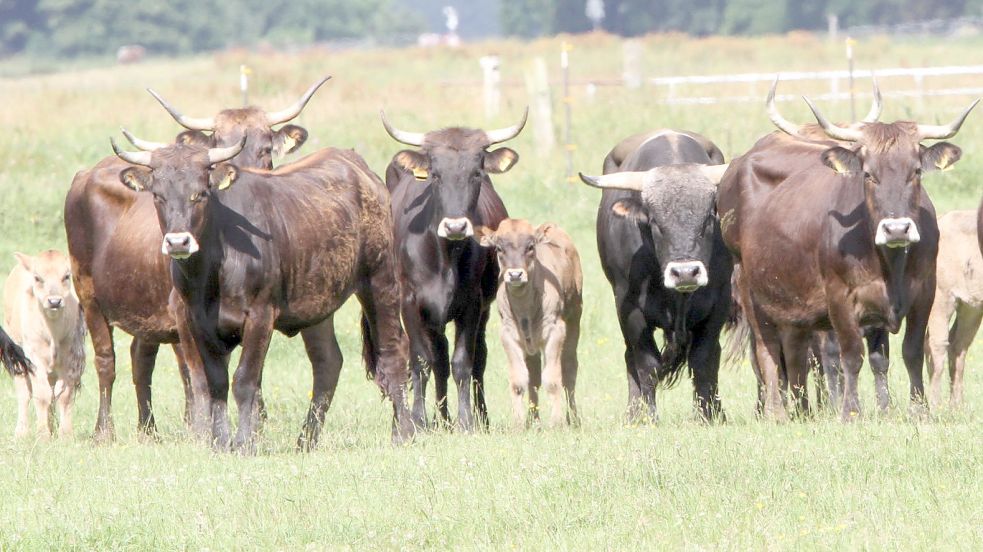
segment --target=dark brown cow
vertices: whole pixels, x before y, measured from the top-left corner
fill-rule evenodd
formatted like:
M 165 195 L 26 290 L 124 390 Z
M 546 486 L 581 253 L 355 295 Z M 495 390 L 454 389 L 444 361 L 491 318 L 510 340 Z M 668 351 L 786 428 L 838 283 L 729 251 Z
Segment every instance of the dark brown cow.
M 447 382 L 452 370 L 458 393 L 458 427 L 469 432 L 474 426 L 471 398 L 473 384 L 475 407 L 481 424 L 487 427 L 487 411 L 484 398 L 483 377 L 487 353 L 485 329 L 496 292 L 499 272 L 493 249 L 481 246 L 474 236 L 474 229 L 482 225 L 494 231 L 508 215 L 504 205 L 492 186 L 489 174 L 506 172 L 518 161 L 518 154 L 508 147 L 488 151 L 488 146 L 514 138 L 525 125 L 526 116 L 516 126 L 490 131 L 455 127 L 427 133 L 405 132 L 390 125 L 383 114 L 383 123 L 388 133 L 398 141 L 421 149 L 398 151 L 386 171 L 387 186 L 392 192 L 392 209 L 402 290 L 403 318 L 410 341 L 414 397 L 413 410 L 414 422 L 421 427 L 426 427 L 425 392 L 430 370 L 434 371 L 437 407 L 443 420 L 448 423 Z M 445 328 L 450 321 L 456 324 L 456 337 L 453 358 L 449 358 Z
M 979 246 L 982 255 L 983 253 L 983 203 L 982 201 L 977 213 L 977 231 Z
M 152 372 L 160 343 L 178 343 L 177 327 L 167 308 L 171 288 L 167 257 L 158 252 L 162 237 L 157 227 L 146 222 L 155 218 L 153 199 L 147 194 L 138 194 L 119 184 L 119 172 L 128 166 L 125 162 L 114 156 L 101 160 L 94 168 L 76 173 L 65 202 L 65 224 L 75 286 L 84 310 L 96 357 L 100 400 L 95 432 L 97 439 L 111 439 L 114 433 L 111 415 L 112 389 L 116 376 L 112 329 L 117 327 L 134 336 L 130 351 L 139 412 L 138 425 L 149 433 L 155 430 L 151 397 Z M 274 132 L 271 127 L 297 116 L 326 78 L 316 83 L 294 104 L 282 111 L 267 113 L 255 107 L 224 110 L 211 120 L 185 117 L 151 91 L 178 122 L 191 129 L 178 135 L 178 143 L 198 143 L 224 147 L 247 136 L 247 148 L 236 162 L 245 167 L 272 168 L 271 152 L 275 149 L 288 153 L 298 148 L 307 137 L 306 131 L 291 124 Z M 315 370 L 334 374 L 335 382 L 341 365 L 341 354 L 335 338 L 332 324 L 329 319 L 322 327 L 305 330 L 304 337 L 311 359 L 319 359 Z M 178 346 L 174 347 L 185 386 L 186 398 L 190 400 L 187 371 Z M 312 422 L 323 417 L 323 412 L 312 412 Z M 209 137 L 201 129 L 215 130 Z
M 254 451 L 259 412 L 258 397 L 264 363 L 274 329 L 291 336 L 310 328 L 319 328 L 354 293 L 361 303 L 365 320 L 364 353 L 367 372 L 394 403 L 393 439 L 398 442 L 414 433 L 404 394 L 407 375 L 407 341 L 399 320 L 399 288 L 396 279 L 389 197 L 381 181 L 354 151 L 328 148 L 273 171 L 238 167 L 227 161 L 241 151 L 245 137 L 238 147 L 224 148 L 140 143 L 151 151 L 129 153 L 113 148 L 129 165 L 118 177 L 130 189 L 153 198 L 158 226 L 163 241 L 153 246 L 168 255 L 174 290 L 170 296 L 170 305 L 188 361 L 193 392 L 192 426 L 197 435 L 210 435 L 217 446 L 224 447 L 230 440 L 226 405 L 229 388 L 228 358 L 238 344 L 243 350 L 232 382 L 240 419 L 232 447 L 247 453 Z M 315 374 L 311 413 L 321 408 L 334 384 Z M 315 443 L 318 434 L 309 434 L 309 419 L 299 445 Z
M 906 319 L 903 355 L 909 374 L 912 405 L 924 405 L 922 368 L 926 322 L 934 295 L 938 231 L 934 207 L 921 185 L 921 172 L 949 167 L 959 159 L 962 150 L 946 141 L 924 148 L 921 140 L 948 138 L 956 134 L 975 103 L 948 126 L 932 126 L 903 121 L 890 124 L 866 123 L 853 128 L 833 125 L 809 102 L 818 122 L 829 137 L 852 145 L 827 147 L 808 165 L 786 178 L 752 208 L 746 204 L 721 213 L 741 223 L 735 251 L 742 265 L 741 296 L 756 343 L 756 356 L 765 389 L 765 414 L 779 419 L 787 415 L 779 396 L 778 369 L 783 356 L 792 391 L 800 409 L 808 409 L 805 388 L 807 347 L 814 330 L 834 329 L 838 340 L 845 377 L 842 416 L 845 422 L 860 414 L 857 379 L 862 362 L 863 327 L 874 327 L 896 333 Z M 721 186 L 721 196 L 740 192 Z M 738 203 L 731 195 L 724 204 L 732 207 Z

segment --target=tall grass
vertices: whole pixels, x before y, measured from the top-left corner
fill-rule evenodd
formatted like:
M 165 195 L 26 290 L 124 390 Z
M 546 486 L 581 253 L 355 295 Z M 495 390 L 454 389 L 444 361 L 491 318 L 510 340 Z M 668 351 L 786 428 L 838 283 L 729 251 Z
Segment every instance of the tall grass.
M 754 379 L 747 365 L 721 373 L 721 392 L 729 423 L 709 427 L 695 422 L 688 383 L 659 393 L 661 421 L 652 427 L 626 427 L 621 419 L 626 399 L 623 347 L 609 287 L 601 274 L 592 228 L 599 192 L 565 180 L 563 151 L 537 155 L 530 128 L 510 144 L 523 157 L 513 171 L 494 180 L 512 216 L 556 222 L 574 237 L 585 267 L 585 303 L 578 396 L 585 423 L 580 430 L 512 431 L 496 314 L 490 322 L 488 388 L 492 431 L 480 435 L 431 434 L 404 448 L 388 446 L 388 409 L 359 368 L 357 310 L 350 302 L 336 318 L 346 364 L 319 451 L 305 455 L 292 452 L 310 393 L 309 363 L 298 340 L 275 337 L 264 377 L 264 393 L 270 412 L 256 459 L 214 454 L 187 441 L 182 422 L 183 396 L 172 355 L 162 350 L 153 391 L 162 443 L 147 443 L 138 436 L 126 336 L 117 331 L 116 444 L 97 448 L 89 440 L 96 415 L 97 383 L 91 361 L 77 402 L 76 442 L 13 442 L 13 386 L 0 390 L 0 549 L 299 548 L 666 548 L 979 549 L 983 542 L 983 503 L 979 501 L 981 361 L 978 344 L 971 350 L 963 411 L 938 410 L 930 422 L 914 422 L 906 416 L 907 376 L 896 353 L 889 378 L 896 406 L 887 416 L 875 416 L 869 372 L 861 380 L 866 417 L 847 427 L 822 414 L 812 421 L 775 425 L 754 418 Z M 13 267 L 12 252 L 65 247 L 61 205 L 73 174 L 112 153 L 107 140 L 122 125 L 147 140 L 170 140 L 180 129 L 143 89 L 151 86 L 184 112 L 201 117 L 238 102 L 237 69 L 244 62 L 255 70 L 250 100 L 271 110 L 286 106 L 320 75 L 334 74 L 299 118 L 312 135 L 302 153 L 329 145 L 356 148 L 380 174 L 399 146 L 385 134 L 377 117 L 381 107 L 399 127 L 421 131 L 451 125 L 498 127 L 513 123 L 529 100 L 523 86 L 506 86 L 501 117 L 483 120 L 477 57 L 492 52 L 501 55 L 504 80 L 520 83 L 532 57 L 543 56 L 554 66 L 560 38 L 533 42 L 489 42 L 452 50 L 386 50 L 261 56 L 236 53 L 0 79 L 0 268 Z M 606 152 L 624 135 L 665 126 L 702 132 L 716 141 L 730 159 L 771 129 L 760 105 L 667 106 L 657 103 L 653 90 L 602 86 L 591 96 L 582 83 L 621 75 L 621 43 L 611 36 L 572 37 L 575 169 L 597 173 Z M 644 39 L 646 76 L 840 68 L 842 46 L 798 34 L 757 39 L 654 37 Z M 925 177 L 938 211 L 976 207 L 981 191 L 977 177 L 983 167 L 981 114 L 973 114 L 954 140 L 965 152 L 955 170 Z M 973 60 L 983 41 L 974 39 L 896 43 L 874 38 L 859 45 L 859 68 L 936 65 Z M 882 120 L 944 121 L 957 114 L 972 98 L 888 99 Z M 826 91 L 825 83 L 784 83 L 782 92 L 815 94 Z M 794 102 L 780 105 L 787 119 L 809 121 L 806 106 Z M 980 86 L 978 77 L 925 82 L 929 86 Z M 846 103 L 821 106 L 834 120 L 849 118 Z M 884 91 L 912 86 L 900 78 L 880 82 Z M 554 108 L 559 112 L 560 92 L 553 91 Z M 745 86 L 719 92 L 749 93 Z

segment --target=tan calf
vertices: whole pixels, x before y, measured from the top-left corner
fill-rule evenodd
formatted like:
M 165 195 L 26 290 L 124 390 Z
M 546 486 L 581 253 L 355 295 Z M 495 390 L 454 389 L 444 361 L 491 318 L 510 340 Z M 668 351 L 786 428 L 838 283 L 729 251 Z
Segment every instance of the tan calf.
M 962 210 L 948 213 L 939 219 L 940 240 L 937 264 L 936 294 L 929 320 L 926 338 L 926 355 L 931 371 L 929 398 L 933 405 L 941 404 L 941 384 L 943 377 L 943 367 L 947 354 L 950 376 L 950 403 L 954 406 L 959 406 L 963 398 L 963 377 L 967 351 L 972 343 L 983 318 L 983 258 L 977 245 L 976 210 Z M 949 327 L 954 314 L 955 318 Z
M 567 421 L 575 424 L 579 422 L 574 394 L 578 367 L 577 354 L 582 306 L 582 274 L 579 255 L 569 236 L 555 225 L 547 223 L 535 228 L 525 220 L 505 219 L 494 233 L 484 226 L 478 232 L 482 246 L 496 248 L 500 277 L 497 298 L 502 324 L 500 336 L 509 362 L 509 379 L 515 423 L 521 427 L 527 424 L 527 408 L 523 397 L 528 390 L 531 415 L 538 418 L 538 389 L 541 384 L 551 402 L 550 425 L 555 426 L 564 421 L 563 391 L 568 405 Z
M 34 257 L 15 252 L 18 263 L 9 274 L 4 290 L 4 322 L 12 338 L 21 344 L 27 356 L 35 366 L 34 373 L 14 376 L 18 407 L 15 437 L 23 437 L 29 433 L 29 403 L 33 397 L 37 419 L 37 434 L 46 439 L 51 433 L 52 401 L 56 401 L 60 421 L 59 431 L 62 436 L 72 436 L 72 410 L 74 398 L 85 363 L 84 339 L 85 329 L 79 302 L 72 286 L 69 258 L 57 251 L 49 250 Z

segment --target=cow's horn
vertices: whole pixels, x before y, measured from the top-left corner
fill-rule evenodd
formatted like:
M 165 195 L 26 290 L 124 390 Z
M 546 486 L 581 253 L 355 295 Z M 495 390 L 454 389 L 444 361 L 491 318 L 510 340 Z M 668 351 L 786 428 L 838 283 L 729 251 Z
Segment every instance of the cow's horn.
M 228 160 L 236 156 L 243 148 L 246 142 L 246 137 L 243 136 L 239 143 L 230 147 L 220 148 L 211 148 L 208 150 L 209 164 L 215 164 L 220 163 Z
M 704 176 L 715 185 L 718 185 L 729 166 L 729 164 L 723 164 L 719 165 L 700 165 L 700 169 Z
M 801 125 L 795 124 L 781 116 L 775 104 L 775 95 L 779 79 L 777 75 L 767 97 L 766 106 L 767 114 L 769 118 L 777 128 L 791 135 L 796 136 L 801 129 Z
M 150 166 L 152 153 L 148 151 L 134 152 L 129 152 L 121 150 L 112 137 L 110 139 L 114 153 L 120 158 L 129 163 L 146 166 Z
M 412 146 L 422 146 L 424 141 L 425 135 L 424 133 L 409 132 L 398 129 L 391 124 L 387 118 L 383 110 L 380 110 L 380 116 L 385 129 L 389 135 L 397 141 Z
M 882 108 L 882 98 L 877 81 L 876 77 L 872 75 L 873 89 L 872 93 L 873 95 L 872 105 L 868 113 L 862 120 L 863 123 L 870 123 L 877 122 L 881 114 Z
M 641 191 L 643 187 L 646 172 L 618 172 L 600 176 L 589 176 L 582 173 L 578 173 L 580 178 L 585 184 L 602 189 L 620 189 L 632 191 Z
M 817 121 L 828 136 L 837 140 L 848 141 L 858 141 L 862 136 L 862 132 L 858 129 L 840 127 L 833 124 L 828 121 L 811 101 L 808 97 L 802 96 L 812 111 Z
M 326 82 L 332 77 L 326 76 L 313 84 L 297 102 L 283 110 L 274 112 L 267 112 L 267 117 L 268 121 L 271 126 L 289 121 L 297 117 L 304 108 L 315 92 Z
M 930 139 L 947 139 L 957 134 L 965 120 L 971 112 L 982 99 L 978 98 L 955 119 L 947 125 L 928 125 L 918 124 L 918 131 L 919 140 Z
M 145 152 L 153 151 L 167 146 L 168 144 L 165 143 L 153 142 L 141 139 L 135 136 L 126 129 L 121 126 L 121 131 L 130 143 L 139 149 Z
M 520 121 L 515 125 L 509 127 L 487 131 L 486 130 L 486 135 L 489 141 L 489 145 L 506 141 L 512 139 L 520 133 L 526 123 L 528 115 L 528 107 L 526 107 Z
M 213 118 L 196 118 L 185 116 L 168 103 L 158 94 L 153 90 L 149 88 L 147 90 L 179 124 L 190 130 L 211 131 L 215 129 L 215 122 Z

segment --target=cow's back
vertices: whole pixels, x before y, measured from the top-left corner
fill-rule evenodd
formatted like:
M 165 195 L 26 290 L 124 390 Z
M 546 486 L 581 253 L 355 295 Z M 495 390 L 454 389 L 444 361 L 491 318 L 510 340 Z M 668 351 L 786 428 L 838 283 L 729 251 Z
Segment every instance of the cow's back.
M 579 306 L 581 299 L 583 284 L 582 268 L 579 254 L 570 236 L 564 230 L 552 224 L 545 232 L 546 242 L 537 246 L 536 260 L 554 277 L 558 292 L 562 297 L 564 305 L 574 303 Z
M 977 308 L 983 307 L 983 257 L 975 246 L 977 241 L 977 210 L 961 210 L 948 213 L 939 219 L 940 236 L 937 263 L 937 288 L 939 293 L 945 293 L 962 302 Z

